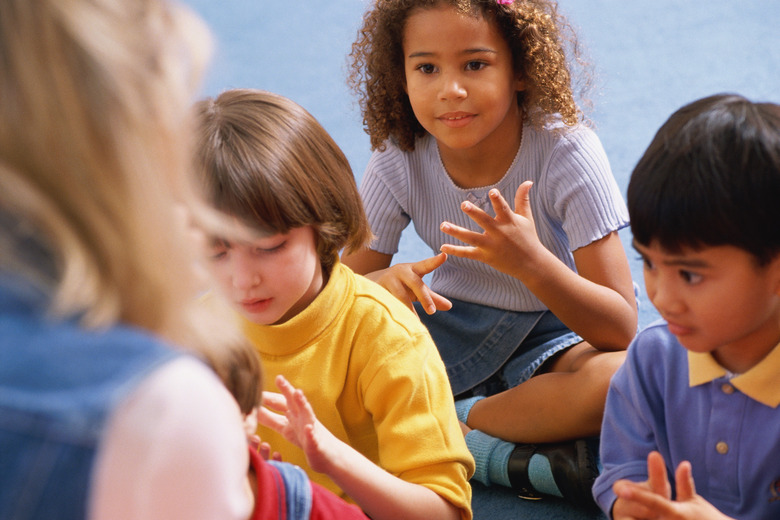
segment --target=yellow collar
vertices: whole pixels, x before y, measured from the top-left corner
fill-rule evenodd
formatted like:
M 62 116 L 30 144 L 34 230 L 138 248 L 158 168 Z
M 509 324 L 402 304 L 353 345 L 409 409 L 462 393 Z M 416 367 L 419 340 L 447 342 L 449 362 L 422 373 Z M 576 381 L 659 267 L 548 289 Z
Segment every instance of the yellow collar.
M 776 346 L 766 357 L 748 371 L 732 378 L 730 382 L 744 394 L 755 400 L 776 409 L 780 403 L 780 348 Z M 689 373 L 689 383 L 691 387 L 711 382 L 715 379 L 727 375 L 727 370 L 718 364 L 710 353 L 696 353 L 688 351 Z

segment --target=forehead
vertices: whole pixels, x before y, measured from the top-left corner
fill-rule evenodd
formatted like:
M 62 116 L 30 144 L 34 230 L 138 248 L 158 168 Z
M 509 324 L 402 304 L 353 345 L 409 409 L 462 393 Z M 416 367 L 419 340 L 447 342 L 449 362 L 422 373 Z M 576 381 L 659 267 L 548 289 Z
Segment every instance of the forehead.
M 659 242 L 655 240 L 649 244 L 643 245 L 633 242 L 634 247 L 639 253 L 649 257 L 653 257 L 654 261 L 665 265 L 695 268 L 720 268 L 729 269 L 744 266 L 752 266 L 756 265 L 755 258 L 748 252 L 735 246 L 727 245 L 710 246 L 706 245 L 694 248 L 690 246 L 682 246 L 678 249 L 671 251 L 661 246 Z
M 462 52 L 472 48 L 483 48 L 487 49 L 499 47 L 503 50 L 509 48 L 495 25 L 482 16 L 461 12 L 451 6 L 439 6 L 432 8 L 419 8 L 412 11 L 405 24 L 402 41 L 405 54 L 418 53 Z

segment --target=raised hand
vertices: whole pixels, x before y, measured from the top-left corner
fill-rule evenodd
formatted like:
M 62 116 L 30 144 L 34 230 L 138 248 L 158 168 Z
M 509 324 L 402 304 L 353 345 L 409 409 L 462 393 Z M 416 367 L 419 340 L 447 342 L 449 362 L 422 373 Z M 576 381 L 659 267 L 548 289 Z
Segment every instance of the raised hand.
M 686 461 L 680 463 L 675 471 L 676 489 L 676 500 L 671 500 L 671 487 L 666 474 L 665 464 L 660 453 L 653 451 L 648 456 L 648 480 L 642 483 L 620 480 L 613 485 L 613 489 L 618 497 L 613 508 L 613 520 L 653 519 L 662 520 L 734 520 L 719 511 L 710 503 L 696 493 L 690 463 Z
M 265 426 L 271 428 L 280 433 L 288 440 L 303 450 L 312 469 L 317 472 L 328 473 L 334 465 L 334 459 L 340 455 L 344 447 L 343 442 L 337 438 L 318 421 L 312 408 L 302 390 L 294 388 L 283 376 L 278 375 L 275 382 L 281 393 L 264 392 L 263 397 L 264 404 L 258 414 L 259 422 Z
M 431 290 L 423 280 L 424 276 L 432 272 L 446 261 L 446 254 L 440 254 L 414 263 L 404 263 L 396 264 L 385 269 L 371 273 L 370 278 L 381 285 L 414 311 L 413 301 L 420 301 L 427 314 L 432 314 L 438 310 L 449 310 L 452 306 L 451 301 Z
M 484 230 L 481 234 L 444 221 L 440 227 L 443 232 L 469 245 L 461 246 L 446 244 L 441 247 L 442 252 L 456 256 L 480 261 L 502 272 L 519 278 L 523 267 L 537 260 L 540 254 L 548 253 L 537 237 L 529 200 L 529 192 L 532 186 L 532 181 L 525 181 L 518 189 L 515 195 L 515 209 L 513 210 L 497 189 L 490 190 L 489 195 L 496 216 L 492 217 L 484 211 L 468 201 L 462 202 L 461 209 Z

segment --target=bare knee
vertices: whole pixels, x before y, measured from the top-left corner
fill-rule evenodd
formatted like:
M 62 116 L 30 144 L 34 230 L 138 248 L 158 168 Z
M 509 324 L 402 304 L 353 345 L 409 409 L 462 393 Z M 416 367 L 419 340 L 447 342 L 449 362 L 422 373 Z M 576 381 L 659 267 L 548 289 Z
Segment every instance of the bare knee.
M 585 421 L 591 425 L 597 433 L 600 426 L 609 386 L 612 377 L 625 360 L 626 351 L 600 351 L 583 342 L 577 345 L 565 353 L 570 355 L 561 357 L 552 368 L 555 372 L 567 372 L 572 376 L 573 384 L 578 390 L 576 400 Z
M 583 341 L 571 347 L 549 362 L 549 366 L 546 372 L 577 372 L 584 371 L 591 374 L 597 379 L 599 375 L 603 375 L 608 373 L 607 379 L 608 381 L 623 362 L 626 354 L 625 351 L 606 351 L 598 350 L 588 343 Z

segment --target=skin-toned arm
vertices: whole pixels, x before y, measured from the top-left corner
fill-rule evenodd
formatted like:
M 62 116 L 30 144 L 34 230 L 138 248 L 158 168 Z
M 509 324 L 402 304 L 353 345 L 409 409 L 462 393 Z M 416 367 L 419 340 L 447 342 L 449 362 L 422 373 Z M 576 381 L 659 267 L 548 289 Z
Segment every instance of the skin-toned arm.
M 496 189 L 489 192 L 496 218 L 468 202 L 464 202 L 460 208 L 485 231 L 478 233 L 447 222 L 442 223 L 440 230 L 464 242 L 469 246 L 443 245 L 441 251 L 450 255 L 478 260 L 520 280 L 567 326 L 599 350 L 621 350 L 626 348 L 635 334 L 637 325 L 637 311 L 630 270 L 624 250 L 616 231 L 572 253 L 578 272 L 572 271 L 540 242 L 536 233 L 528 195 L 533 184 L 527 180 L 516 191 L 514 211 Z
M 336 437 L 319 422 L 302 391 L 293 387 L 283 376 L 277 376 L 276 383 L 282 394 L 264 393 L 264 407 L 260 413 L 260 422 L 284 435 L 287 440 L 302 448 L 313 470 L 327 475 L 363 509 L 373 520 L 396 519 L 401 518 L 414 520 L 447 519 L 455 520 L 461 518 L 461 511 L 445 499 L 426 487 L 401 480 L 382 469 L 353 448 Z
M 452 306 L 451 302 L 444 297 L 433 291 L 423 282 L 423 277 L 443 264 L 446 259 L 446 254 L 441 254 L 413 263 L 402 263 L 390 266 L 392 256 L 367 249 L 363 249 L 359 252 L 342 256 L 342 262 L 357 273 L 365 276 L 381 285 L 414 311 L 413 302 L 418 300 L 428 314 L 432 314 L 438 310 L 449 310 Z
M 696 494 L 690 463 L 686 462 L 679 463 L 675 473 L 676 487 L 676 500 L 671 500 L 671 487 L 667 478 L 665 466 L 662 456 L 656 450 L 648 454 L 648 480 L 641 483 L 624 480 L 616 481 L 612 488 L 618 497 L 613 505 L 612 516 L 613 520 L 641 520 L 646 519 L 669 520 L 734 520 L 719 511 L 702 497 Z

